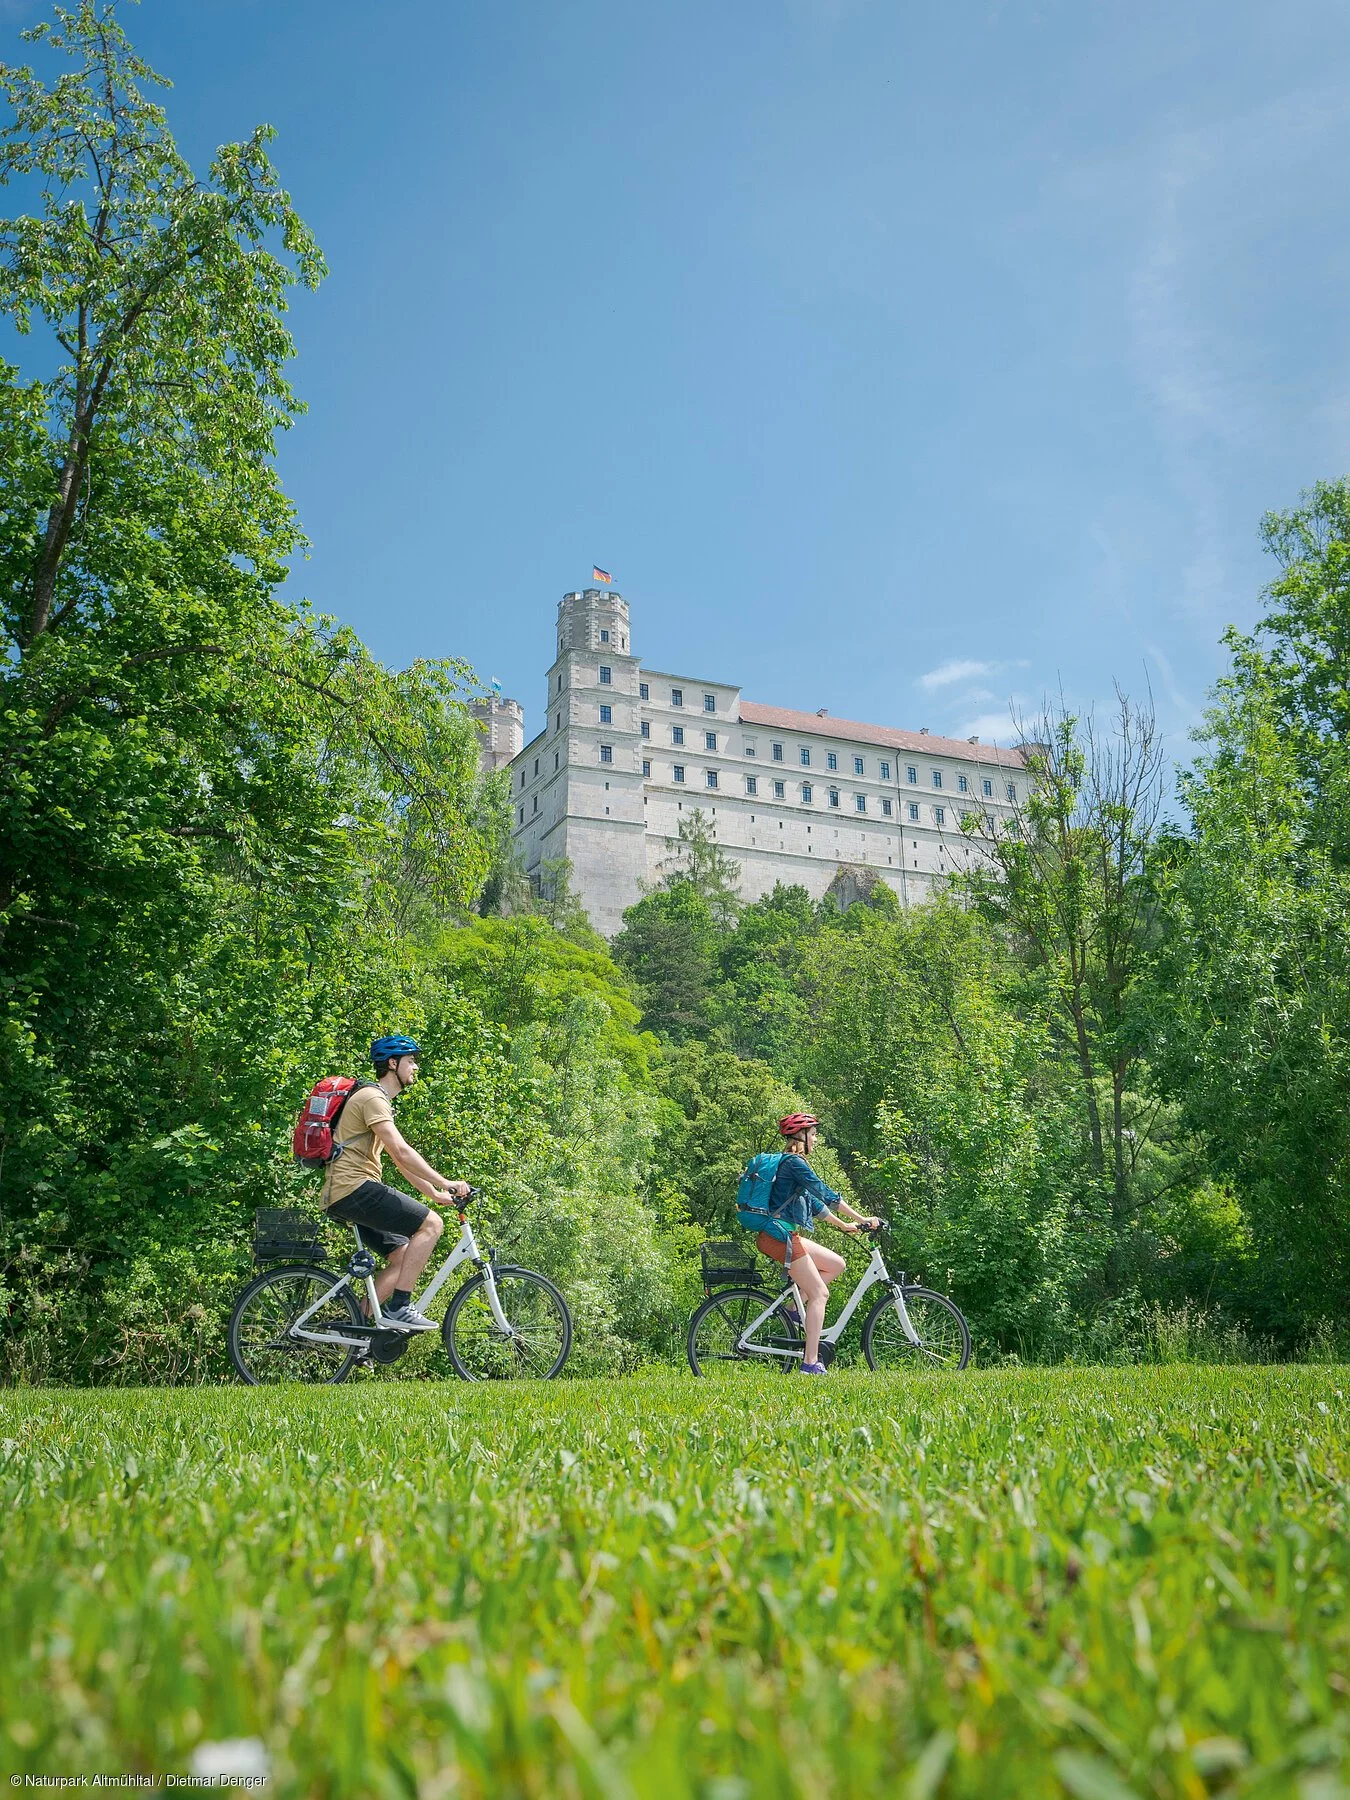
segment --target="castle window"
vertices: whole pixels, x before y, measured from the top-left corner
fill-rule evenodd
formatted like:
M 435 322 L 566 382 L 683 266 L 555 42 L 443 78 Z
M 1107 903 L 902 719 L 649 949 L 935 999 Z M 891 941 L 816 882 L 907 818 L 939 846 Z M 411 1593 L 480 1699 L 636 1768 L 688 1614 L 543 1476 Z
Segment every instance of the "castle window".
M 533 769 L 533 774 L 536 779 L 539 774 L 539 759 L 537 756 L 534 760 Z
M 555 715 L 555 732 L 560 731 L 561 729 L 561 715 Z
M 941 771 L 934 768 L 931 772 L 931 778 L 933 789 L 941 789 L 943 784 Z
M 599 633 L 601 643 L 608 643 L 610 640 L 610 634 L 608 629 L 602 628 Z
M 801 765 L 810 767 L 811 757 L 811 753 L 809 747 L 802 746 L 799 750 L 799 757 Z
M 612 671 L 609 665 L 601 665 L 599 668 L 599 681 L 601 685 L 608 685 L 612 684 Z
M 533 814 L 537 814 L 539 810 L 539 798 L 537 794 L 533 798 L 533 803 L 532 810 Z
M 784 745 L 780 742 L 772 743 L 772 759 L 776 762 L 782 762 L 784 759 Z
M 889 782 L 890 778 L 890 764 L 888 760 L 884 760 L 879 763 L 880 780 Z
M 672 728 L 672 743 L 677 746 L 681 746 L 685 743 L 683 726 L 676 726 Z
M 832 751 L 827 753 L 827 769 L 831 771 L 837 770 L 838 766 L 838 761 L 837 754 Z
M 906 771 L 906 777 L 909 784 L 917 784 L 917 768 L 913 765 L 908 765 Z
M 993 784 L 991 779 L 984 779 L 982 782 L 982 790 L 984 797 L 991 798 L 993 793 Z
M 920 811 L 918 803 L 914 802 L 908 802 L 908 817 L 911 822 L 918 822 L 920 815 Z
M 866 813 L 866 796 L 862 794 L 855 794 L 855 811 L 859 813 Z
M 678 784 L 683 784 L 685 780 L 685 770 L 684 765 L 673 765 L 672 773 L 674 782 Z
M 888 797 L 881 798 L 881 807 L 883 815 L 888 818 L 892 816 L 893 809 L 892 800 Z
M 650 721 L 646 720 L 642 720 L 640 724 L 640 734 L 643 739 L 649 740 L 651 734 Z
M 969 792 L 969 785 L 968 778 L 963 774 L 958 775 L 958 788 L 961 793 L 964 794 Z
M 828 803 L 831 808 L 838 808 L 840 804 L 840 797 L 839 790 L 834 787 L 830 787 L 828 791 Z
M 520 772 L 520 778 L 519 785 L 521 790 L 523 791 L 526 780 L 526 773 L 523 766 Z
M 604 764 L 610 764 L 613 760 L 613 749 L 611 745 L 605 744 L 600 744 L 600 761 Z
M 555 692 L 560 694 L 562 689 L 562 677 L 561 673 L 557 676 Z
M 648 701 L 650 696 L 649 691 L 649 684 L 642 681 L 639 685 L 639 696 L 641 701 Z
M 649 778 L 651 774 L 651 761 L 647 758 L 642 758 L 642 773 L 645 778 Z
M 705 731 L 705 749 L 712 751 L 716 751 L 717 747 L 717 735 L 715 731 Z
M 945 808 L 941 806 L 934 806 L 933 810 L 934 824 L 942 828 L 945 824 Z
M 808 782 L 803 782 L 801 789 L 801 795 L 803 804 L 813 804 L 813 788 L 812 784 Z
M 786 785 L 784 781 L 775 779 L 773 784 L 774 792 L 774 798 L 781 800 L 785 798 Z
M 1015 803 L 1017 797 L 1015 784 L 1010 781 L 1007 785 L 1007 797 L 1009 801 Z
M 555 751 L 554 756 L 554 765 L 555 773 L 559 768 L 560 761 L 559 757 L 559 753 Z
M 863 756 L 855 755 L 853 759 L 853 768 L 856 775 L 861 776 L 865 773 L 864 760 Z
M 703 707 L 706 712 L 712 713 L 716 711 L 716 698 L 714 694 L 705 692 L 703 696 Z
M 745 776 L 745 790 L 748 796 L 757 796 L 757 776 Z
M 518 823 L 523 826 L 525 814 L 525 810 L 522 804 L 518 809 Z
M 682 689 L 676 688 L 672 688 L 671 693 L 671 702 L 672 707 L 682 707 L 683 703 L 683 696 Z
M 719 784 L 718 779 L 718 771 L 714 770 L 707 770 L 705 773 L 705 784 L 708 789 L 717 789 Z
M 599 708 L 599 722 L 603 724 L 608 724 L 612 723 L 612 707 L 608 704 L 601 704 Z

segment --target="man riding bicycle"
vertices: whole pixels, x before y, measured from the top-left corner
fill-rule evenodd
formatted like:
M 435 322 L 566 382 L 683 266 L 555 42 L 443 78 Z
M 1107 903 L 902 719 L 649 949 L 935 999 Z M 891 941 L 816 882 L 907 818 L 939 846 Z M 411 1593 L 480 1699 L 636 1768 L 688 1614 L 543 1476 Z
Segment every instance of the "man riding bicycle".
M 430 1208 L 382 1181 L 382 1156 L 386 1152 L 409 1182 L 439 1207 L 469 1196 L 469 1183 L 449 1180 L 434 1169 L 401 1135 L 394 1120 L 393 1102 L 417 1081 L 419 1046 L 410 1036 L 392 1035 L 375 1039 L 370 1050 L 376 1081 L 356 1088 L 344 1104 L 320 1201 L 330 1220 L 360 1227 L 364 1243 L 387 1260 L 374 1283 L 385 1327 L 409 1332 L 435 1330 L 436 1324 L 412 1307 L 412 1292 L 443 1231 L 443 1219 Z
M 805 1303 L 805 1344 L 801 1373 L 823 1375 L 827 1366 L 818 1357 L 830 1284 L 845 1270 L 845 1259 L 836 1252 L 802 1237 L 801 1230 L 814 1231 L 815 1220 L 823 1215 L 833 1227 L 855 1236 L 860 1227 L 875 1231 L 881 1225 L 877 1217 L 860 1214 L 820 1179 L 808 1163 L 818 1138 L 818 1119 L 811 1114 L 793 1113 L 778 1122 L 786 1145 L 773 1176 L 767 1207 L 769 1217 L 755 1239 L 759 1251 L 781 1265 L 795 1283 Z M 791 1222 L 792 1214 L 807 1215 L 804 1227 Z M 839 1219 L 841 1213 L 854 1224 Z

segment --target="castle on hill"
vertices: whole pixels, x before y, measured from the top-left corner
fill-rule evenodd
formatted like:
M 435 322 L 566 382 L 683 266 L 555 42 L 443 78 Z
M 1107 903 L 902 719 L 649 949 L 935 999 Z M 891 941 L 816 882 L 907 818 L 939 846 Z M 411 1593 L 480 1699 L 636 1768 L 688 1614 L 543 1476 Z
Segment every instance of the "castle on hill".
M 757 899 L 779 882 L 802 885 L 816 898 L 885 881 L 905 905 L 923 900 L 982 853 L 980 847 L 1026 796 L 1028 781 L 1024 751 L 809 713 L 744 700 L 737 685 L 645 667 L 631 645 L 628 604 L 616 590 L 589 588 L 564 594 L 558 609 L 555 659 L 547 674 L 547 710 L 543 728 L 527 745 L 520 703 L 496 696 L 477 704 L 485 767 L 510 769 L 514 845 L 536 890 L 546 861 L 566 856 L 572 865 L 574 888 L 596 928 L 608 936 L 620 929 L 623 911 L 657 881 L 677 850 L 680 820 L 700 808 L 722 848 L 740 864 L 742 898 Z M 980 822 L 979 836 L 961 832 L 967 813 Z

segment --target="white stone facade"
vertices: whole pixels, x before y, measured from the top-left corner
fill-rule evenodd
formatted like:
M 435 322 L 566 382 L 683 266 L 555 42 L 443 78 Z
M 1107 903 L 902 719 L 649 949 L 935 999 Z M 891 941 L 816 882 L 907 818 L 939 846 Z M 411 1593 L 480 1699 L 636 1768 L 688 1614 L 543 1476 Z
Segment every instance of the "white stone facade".
M 726 682 L 646 669 L 631 648 L 628 604 L 612 590 L 588 589 L 564 595 L 558 611 L 557 655 L 547 677 L 548 711 L 543 730 L 510 760 L 514 844 L 536 886 L 545 860 L 566 856 L 571 861 L 576 891 L 597 929 L 610 936 L 621 927 L 623 914 L 676 856 L 680 819 L 701 808 L 723 849 L 741 865 L 741 897 L 751 901 L 780 883 L 798 883 L 819 899 L 842 869 L 866 870 L 887 881 L 905 904 L 926 898 L 980 852 L 980 842 L 961 833 L 964 813 L 995 824 L 1025 798 L 1028 780 L 1023 752 L 757 704 Z

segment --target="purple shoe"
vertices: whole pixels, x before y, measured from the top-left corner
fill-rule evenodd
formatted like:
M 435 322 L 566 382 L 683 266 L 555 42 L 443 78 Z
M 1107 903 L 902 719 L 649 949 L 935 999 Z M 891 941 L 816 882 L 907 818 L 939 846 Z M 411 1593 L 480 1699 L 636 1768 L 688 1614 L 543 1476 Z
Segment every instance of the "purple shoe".
M 804 1322 L 801 1312 L 795 1303 L 789 1303 L 783 1310 L 783 1317 L 795 1327 L 801 1328 Z
M 805 1375 L 823 1375 L 827 1373 L 826 1365 L 821 1362 L 808 1363 L 803 1361 L 799 1372 Z

